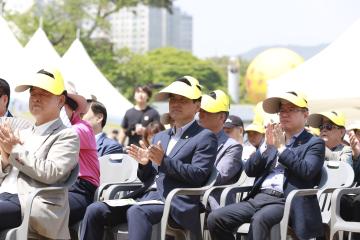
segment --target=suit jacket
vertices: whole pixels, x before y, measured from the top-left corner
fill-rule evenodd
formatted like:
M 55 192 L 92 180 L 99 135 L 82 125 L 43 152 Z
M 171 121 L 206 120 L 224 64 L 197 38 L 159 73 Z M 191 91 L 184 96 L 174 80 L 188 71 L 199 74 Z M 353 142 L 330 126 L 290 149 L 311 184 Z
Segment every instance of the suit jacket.
M 258 193 L 263 182 L 270 172 L 278 156 L 278 161 L 285 167 L 283 188 L 285 197 L 293 190 L 300 189 L 312 188 L 319 184 L 321 176 L 321 170 L 323 166 L 325 154 L 325 144 L 323 140 L 310 134 L 304 130 L 296 139 L 292 146 L 284 150 L 279 156 L 277 151 L 274 147 L 268 146 L 266 150 L 261 154 L 259 149 L 253 154 L 245 164 L 245 170 L 248 176 L 256 178 L 252 189 L 247 198 L 252 197 Z M 297 236 L 306 239 L 317 237 L 323 235 L 322 219 L 318 201 L 316 196 L 307 196 L 303 197 L 298 197 L 294 199 L 291 209 L 290 218 L 290 224 L 294 230 Z
M 223 130 L 217 134 L 218 142 L 218 146 L 216 158 L 215 163 L 218 173 L 215 183 L 215 185 L 222 185 L 235 183 L 239 178 L 241 174 L 243 169 L 242 154 L 243 147 L 235 140 L 228 137 Z M 209 203 L 212 210 L 213 210 L 219 207 L 219 202 L 222 189 L 221 191 L 220 189 L 212 192 L 212 193 L 209 199 Z M 234 197 L 233 202 L 235 199 L 235 195 Z
M 97 140 L 96 142 L 98 155 L 99 157 L 110 154 L 119 153 L 123 153 L 123 146 L 114 140 L 107 137 L 105 133 L 101 133 L 101 134 Z
M 139 164 L 138 175 L 139 179 L 147 185 L 155 180 L 156 182 L 158 195 L 164 200 L 170 191 L 176 188 L 194 188 L 203 186 L 206 182 L 213 168 L 216 155 L 217 145 L 217 140 L 215 134 L 208 130 L 201 127 L 195 120 L 184 133 L 172 149 L 169 155 L 165 155 L 163 160 L 160 166 L 152 165 L 151 161 L 145 166 Z M 199 212 L 200 200 L 198 196 L 175 196 L 172 202 L 171 216 L 174 221 L 182 227 L 196 233 L 200 230 Z M 172 133 L 171 129 L 156 134 L 153 139 L 153 143 L 160 141 L 163 148 L 166 151 Z
M 24 141 L 31 141 L 31 153 L 23 148 L 15 148 L 10 155 L 9 160 L 12 166 L 18 168 L 19 172 L 17 184 L 18 188 L 18 194 L 22 211 L 27 207 L 26 202 L 29 195 L 37 188 L 52 186 L 66 181 L 70 174 L 72 169 L 76 166 L 80 145 L 78 135 L 70 128 L 66 128 L 59 118 L 41 135 L 34 136 L 32 129 L 27 129 L 21 132 L 21 139 Z M 70 239 L 68 227 L 69 210 L 68 195 L 51 193 L 52 194 L 43 194 L 34 200 L 31 214 L 30 225 L 30 229 L 43 236 L 54 239 Z M 0 176 L 2 181 L 5 175 Z M 10 170 L 6 169 L 7 173 Z

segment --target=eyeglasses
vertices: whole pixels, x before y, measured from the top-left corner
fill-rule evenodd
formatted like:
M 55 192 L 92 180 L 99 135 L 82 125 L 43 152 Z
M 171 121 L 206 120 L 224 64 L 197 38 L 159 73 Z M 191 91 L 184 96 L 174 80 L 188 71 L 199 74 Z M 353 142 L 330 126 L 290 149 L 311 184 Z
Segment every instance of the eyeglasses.
M 331 131 L 333 129 L 339 129 L 341 128 L 337 126 L 330 123 L 326 123 L 319 126 L 320 131 L 324 130 L 325 129 L 329 131 Z
M 278 115 L 279 114 L 289 114 L 297 112 L 304 112 L 305 110 L 297 108 L 292 108 L 290 109 L 279 109 Z

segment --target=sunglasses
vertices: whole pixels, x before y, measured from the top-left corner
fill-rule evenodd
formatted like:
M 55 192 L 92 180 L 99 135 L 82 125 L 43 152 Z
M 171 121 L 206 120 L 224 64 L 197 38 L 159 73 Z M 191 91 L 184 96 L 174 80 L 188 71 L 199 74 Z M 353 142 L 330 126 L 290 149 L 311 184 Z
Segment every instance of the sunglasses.
M 326 123 L 319 126 L 320 131 L 324 130 L 325 129 L 329 131 L 331 131 L 333 129 L 339 129 L 341 128 L 337 126 L 329 123 Z

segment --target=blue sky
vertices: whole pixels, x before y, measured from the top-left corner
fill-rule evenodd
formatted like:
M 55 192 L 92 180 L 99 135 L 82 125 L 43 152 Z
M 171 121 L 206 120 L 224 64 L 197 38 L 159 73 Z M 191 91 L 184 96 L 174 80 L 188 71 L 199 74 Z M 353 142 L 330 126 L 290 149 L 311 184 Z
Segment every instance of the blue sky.
M 228 55 L 236 55 L 259 46 L 278 44 L 286 45 L 291 44 L 309 46 L 332 42 L 354 22 L 360 18 L 360 0 L 176 0 L 174 4 L 178 6 L 183 10 L 193 16 L 193 51 L 195 55 L 202 57 Z

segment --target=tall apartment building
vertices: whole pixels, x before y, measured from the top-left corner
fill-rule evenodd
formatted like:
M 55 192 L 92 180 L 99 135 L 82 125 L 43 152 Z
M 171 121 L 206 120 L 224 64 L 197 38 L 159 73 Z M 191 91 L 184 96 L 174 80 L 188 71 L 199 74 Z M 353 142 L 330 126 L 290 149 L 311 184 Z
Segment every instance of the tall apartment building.
M 142 53 L 156 48 L 169 46 L 189 51 L 192 51 L 192 17 L 187 14 L 182 12 L 179 8 L 173 6 L 173 12 L 171 15 L 166 9 L 146 6 L 142 5 L 135 6 L 137 7 L 123 8 L 118 12 L 110 16 L 111 29 L 110 38 L 117 48 L 129 47 L 132 51 Z

